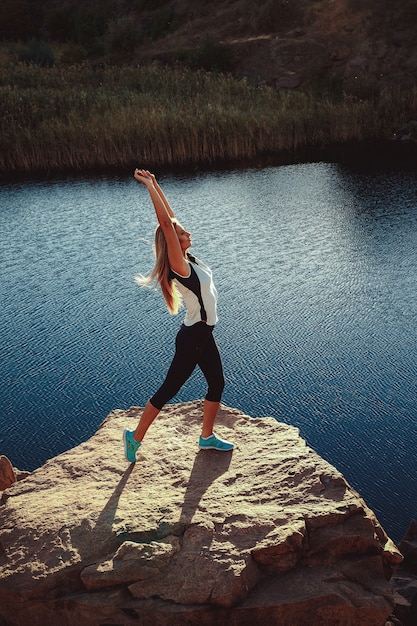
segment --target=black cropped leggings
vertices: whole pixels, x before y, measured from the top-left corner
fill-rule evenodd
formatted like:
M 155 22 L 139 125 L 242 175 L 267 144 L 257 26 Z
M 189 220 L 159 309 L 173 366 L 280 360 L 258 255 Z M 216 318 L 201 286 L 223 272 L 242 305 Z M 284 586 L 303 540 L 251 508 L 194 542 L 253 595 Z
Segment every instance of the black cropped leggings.
M 175 353 L 163 384 L 150 400 L 151 404 L 159 410 L 171 399 L 175 396 L 191 375 L 197 364 L 207 380 L 208 388 L 205 398 L 210 401 L 220 402 L 225 383 L 221 358 L 212 332 L 214 328 L 203 322 L 199 322 L 191 326 L 182 325 L 176 337 L 175 348 Z

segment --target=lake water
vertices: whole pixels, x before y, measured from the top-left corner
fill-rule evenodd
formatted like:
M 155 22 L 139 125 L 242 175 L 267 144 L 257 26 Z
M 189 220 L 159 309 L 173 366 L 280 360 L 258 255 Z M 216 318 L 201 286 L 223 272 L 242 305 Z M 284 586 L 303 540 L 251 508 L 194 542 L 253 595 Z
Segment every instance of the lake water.
M 165 176 L 160 180 L 181 222 L 192 232 L 194 253 L 212 266 L 220 295 L 219 322 L 215 332 L 223 357 L 227 382 L 223 402 L 254 416 L 270 416 L 298 427 L 309 445 L 339 469 L 364 498 L 394 540 L 399 540 L 416 514 L 417 489 L 416 466 L 417 289 L 416 257 L 417 243 L 417 176 L 416 172 L 355 169 L 325 162 L 181 176 Z M 147 273 L 153 265 L 152 243 L 155 218 L 146 190 L 132 179 L 130 173 L 125 177 L 0 183 L 1 322 L 0 339 L 2 364 L 0 454 L 6 454 L 18 468 L 31 470 L 91 436 L 111 409 L 144 404 L 162 380 L 172 353 L 174 336 L 182 318 L 168 315 L 160 293 L 137 287 L 132 278 L 139 272 Z M 203 378 L 197 371 L 174 401 L 186 401 L 204 396 Z

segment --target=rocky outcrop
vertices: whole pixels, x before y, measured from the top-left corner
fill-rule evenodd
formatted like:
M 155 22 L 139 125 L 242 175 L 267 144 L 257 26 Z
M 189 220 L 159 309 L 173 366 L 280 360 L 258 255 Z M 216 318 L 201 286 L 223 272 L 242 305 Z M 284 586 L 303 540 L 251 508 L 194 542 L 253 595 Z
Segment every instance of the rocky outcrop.
M 3 492 L 0 508 L 0 623 L 15 626 L 133 624 L 169 625 L 260 624 L 383 626 L 395 603 L 390 578 L 402 557 L 365 503 L 337 470 L 306 446 L 297 429 L 270 418 L 253 419 L 236 410 L 222 407 L 217 424 L 218 433 L 237 444 L 232 454 L 196 449 L 201 421 L 202 402 L 166 406 L 150 431 L 134 466 L 124 461 L 121 443 L 122 428 L 135 426 L 140 410 L 113 411 L 90 440 L 53 459 L 21 481 L 15 483 Z
M 394 615 L 399 621 L 399 626 L 415 626 L 417 623 L 417 520 L 413 520 L 410 525 L 404 537 L 399 544 L 399 548 L 404 556 L 404 560 L 395 573 L 393 580 L 393 586 L 396 593 L 396 605 Z

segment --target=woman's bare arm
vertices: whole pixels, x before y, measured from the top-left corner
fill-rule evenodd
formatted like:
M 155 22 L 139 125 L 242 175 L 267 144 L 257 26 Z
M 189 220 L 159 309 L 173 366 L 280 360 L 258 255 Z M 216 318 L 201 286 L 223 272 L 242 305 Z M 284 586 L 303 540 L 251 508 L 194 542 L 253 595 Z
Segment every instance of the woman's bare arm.
M 160 196 L 161 199 L 164 204 L 167 211 L 171 218 L 175 218 L 174 213 L 162 189 L 157 181 L 155 176 L 154 174 L 150 174 L 151 177 L 155 188 Z
M 181 275 L 187 275 L 189 271 L 188 263 L 184 257 L 181 247 L 173 222 L 174 214 L 164 194 L 156 181 L 155 177 L 146 170 L 135 169 L 134 176 L 137 181 L 145 185 L 151 197 L 157 218 L 165 237 L 168 249 L 168 256 L 171 268 L 177 273 Z

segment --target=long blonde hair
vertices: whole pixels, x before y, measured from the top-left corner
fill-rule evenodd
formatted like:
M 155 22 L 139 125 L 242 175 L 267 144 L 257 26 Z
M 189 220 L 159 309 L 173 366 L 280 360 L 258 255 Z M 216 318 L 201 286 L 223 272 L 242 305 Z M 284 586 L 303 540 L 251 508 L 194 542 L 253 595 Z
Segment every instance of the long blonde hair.
M 159 284 L 169 312 L 174 315 L 178 313 L 181 305 L 181 297 L 172 279 L 169 278 L 170 268 L 168 254 L 168 248 L 164 234 L 160 225 L 158 225 L 155 231 L 154 249 L 155 259 L 155 264 L 150 275 L 146 277 L 139 275 L 135 277 L 135 282 L 142 286 L 148 286 L 155 281 Z

